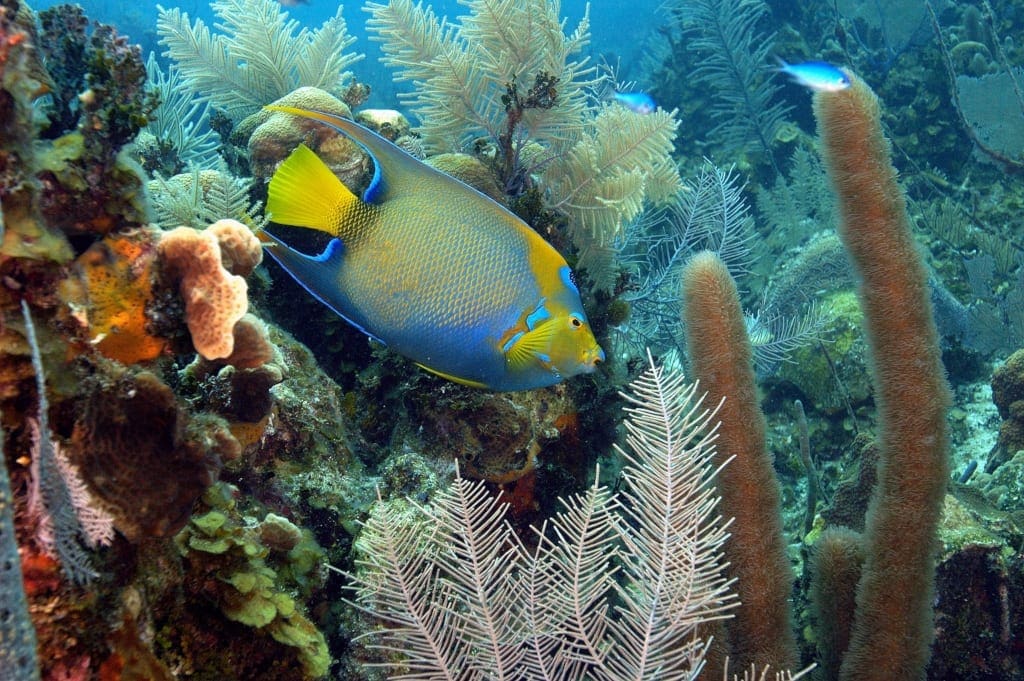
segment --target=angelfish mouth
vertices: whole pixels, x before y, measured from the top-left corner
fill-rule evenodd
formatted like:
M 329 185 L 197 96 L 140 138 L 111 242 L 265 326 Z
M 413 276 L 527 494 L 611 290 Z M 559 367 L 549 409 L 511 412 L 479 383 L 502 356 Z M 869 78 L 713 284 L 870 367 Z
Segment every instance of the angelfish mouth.
M 605 362 L 605 353 L 599 346 L 595 350 L 588 353 L 584 363 L 589 373 L 596 370 L 598 364 Z

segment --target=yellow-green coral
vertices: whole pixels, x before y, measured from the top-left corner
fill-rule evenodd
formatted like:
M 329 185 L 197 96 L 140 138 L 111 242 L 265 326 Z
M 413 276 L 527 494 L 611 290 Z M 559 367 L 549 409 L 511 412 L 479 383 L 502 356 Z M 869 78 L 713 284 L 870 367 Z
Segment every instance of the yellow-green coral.
M 223 482 L 209 488 L 203 499 L 211 510 L 194 515 L 187 526 L 176 538 L 176 544 L 182 556 L 187 558 L 194 569 L 213 577 L 221 587 L 215 591 L 214 597 L 221 613 L 228 619 L 264 631 L 281 644 L 294 648 L 306 674 L 312 679 L 326 675 L 331 660 L 324 637 L 307 618 L 296 600 L 296 595 L 307 594 L 315 584 L 317 566 L 322 562 L 324 554 L 309 532 L 301 530 L 280 516 L 268 513 L 268 519 L 256 526 L 246 524 L 235 505 L 232 488 Z M 287 551 L 281 546 L 264 544 L 264 537 L 281 536 L 281 527 L 294 528 L 296 541 Z

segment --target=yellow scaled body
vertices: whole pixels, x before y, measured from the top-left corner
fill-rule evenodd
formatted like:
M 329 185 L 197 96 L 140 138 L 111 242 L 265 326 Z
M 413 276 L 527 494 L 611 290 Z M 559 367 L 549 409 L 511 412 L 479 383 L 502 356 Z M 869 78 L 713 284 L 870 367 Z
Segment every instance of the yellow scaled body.
M 344 118 L 294 108 L 273 106 L 268 108 L 318 120 L 353 138 L 372 156 L 376 167 L 375 178 L 361 199 L 352 194 L 308 147 L 299 146 L 271 178 L 267 206 L 272 222 L 320 230 L 336 237 L 319 257 L 309 257 L 264 236 L 267 251 L 313 295 L 360 329 L 429 370 L 458 382 L 499 391 L 531 389 L 553 384 L 569 376 L 591 371 L 605 357 L 590 329 L 568 265 L 551 246 L 507 209 L 462 183 L 422 163 L 379 136 Z

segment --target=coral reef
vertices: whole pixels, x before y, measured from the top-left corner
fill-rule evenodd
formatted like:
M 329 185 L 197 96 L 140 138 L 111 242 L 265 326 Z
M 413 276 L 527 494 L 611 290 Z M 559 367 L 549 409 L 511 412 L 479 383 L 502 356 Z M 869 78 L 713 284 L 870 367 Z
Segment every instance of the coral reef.
M 411 125 L 402 113 L 393 109 L 361 109 L 355 116 L 356 121 L 372 130 L 390 141 L 394 142 L 411 134 Z
M 991 380 L 993 401 L 1002 420 L 999 430 L 999 439 L 991 452 L 985 465 L 985 471 L 991 473 L 999 466 L 1024 450 L 1024 350 L 1018 350 L 1008 357 L 1004 363 L 995 370 Z
M 707 651 L 698 634 L 702 625 L 732 606 L 721 547 L 727 536 L 704 484 L 714 473 L 707 428 L 714 415 L 700 406 L 695 387 L 653 365 L 631 385 L 627 465 L 623 472 L 624 492 L 615 492 L 596 483 L 584 493 L 567 499 L 534 550 L 525 548 L 504 518 L 509 510 L 484 487 L 459 477 L 427 507 L 400 501 L 377 505 L 359 539 L 359 571 L 353 575 L 360 606 L 388 624 L 373 633 L 380 664 L 397 673 L 414 668 L 425 676 L 493 676 L 518 679 L 529 672 L 550 678 L 584 678 L 611 681 L 645 676 L 647 669 L 685 678 L 701 665 Z M 613 610 L 606 600 L 614 593 L 618 602 Z
M 866 362 L 867 347 L 862 331 L 863 316 L 853 291 L 847 290 L 825 295 L 821 300 L 822 318 L 820 337 L 830 340 L 823 348 L 813 343 L 796 348 L 790 355 L 791 362 L 784 362 L 778 369 L 775 378 L 793 383 L 814 407 L 828 414 L 835 414 L 870 403 L 872 385 Z
M 104 506 L 114 512 L 116 528 L 131 541 L 138 541 L 147 536 L 171 536 L 185 524 L 195 501 L 216 478 L 222 461 L 238 457 L 238 446 L 223 423 L 211 417 L 194 417 L 180 409 L 173 391 L 151 373 L 126 371 L 113 366 L 92 369 L 92 377 L 82 382 L 81 394 L 75 398 L 82 412 L 75 417 L 70 456 Z
M 496 151 L 492 162 L 504 192 L 516 198 L 540 181 L 546 206 L 569 216 L 576 248 L 582 250 L 593 241 L 602 246 L 613 242 L 627 223 L 639 214 L 645 200 L 659 204 L 679 190 L 680 179 L 670 155 L 678 121 L 673 113 L 661 111 L 642 117 L 620 106 L 591 106 L 586 95 L 601 79 L 579 54 L 589 41 L 589 17 L 585 15 L 575 30 L 567 36 L 555 5 L 541 0 L 529 0 L 501 10 L 486 2 L 468 2 L 469 12 L 457 25 L 442 25 L 430 8 L 404 0 L 368 4 L 373 16 L 367 26 L 382 39 L 386 63 L 398 69 L 398 79 L 411 81 L 417 86 L 405 97 L 421 122 L 419 131 L 429 154 L 462 151 L 472 137 L 483 134 Z M 540 145 L 542 153 L 526 153 L 531 145 Z
M 389 108 L 358 109 L 370 95 L 348 71 L 359 57 L 337 10 L 319 30 L 303 29 L 274 0 L 218 0 L 216 25 L 195 21 L 179 9 L 160 9 L 160 38 L 171 61 L 161 71 L 155 54 L 144 67 L 121 29 L 133 26 L 126 7 L 116 7 L 118 30 L 90 21 L 79 7 L 57 5 L 35 15 L 24 2 L 0 1 L 0 677 L 18 679 L 379 679 L 410 650 L 404 630 L 384 627 L 345 601 L 361 578 L 364 596 L 396 570 L 381 546 L 382 527 L 407 539 L 401 554 L 436 568 L 430 578 L 456 579 L 465 563 L 448 564 L 474 516 L 499 524 L 491 582 L 480 590 L 499 619 L 582 593 L 584 617 L 557 620 L 533 648 L 568 664 L 564 677 L 623 678 L 636 660 L 631 607 L 653 602 L 643 568 L 659 550 L 643 532 L 666 489 L 644 476 L 665 474 L 624 462 L 611 445 L 627 434 L 616 389 L 642 370 L 643 346 L 696 370 L 711 351 L 681 349 L 678 284 L 683 262 L 697 249 L 720 250 L 740 290 L 717 291 L 693 316 L 714 317 L 727 297 L 734 321 L 727 343 L 741 346 L 740 302 L 756 356 L 813 306 L 825 323 L 812 343 L 788 351 L 795 363 L 758 368 L 761 391 L 730 389 L 725 408 L 745 403 L 746 416 L 722 412 L 722 449 L 741 430 L 775 472 L 752 491 L 722 503 L 734 538 L 777 535 L 802 576 L 739 573 L 739 627 L 770 621 L 794 665 L 786 633 L 792 616 L 805 663 L 817 660 L 824 678 L 1014 679 L 1023 675 L 1022 189 L 1008 170 L 1019 165 L 1014 96 L 985 109 L 997 90 L 1020 80 L 1022 16 L 1006 3 L 945 3 L 929 37 L 926 12 L 902 4 L 873 8 L 845 0 L 821 12 L 813 3 L 673 1 L 657 11 L 679 16 L 673 7 L 699 8 L 683 25 L 657 21 L 668 50 L 643 40 L 617 64 L 593 66 L 586 55 L 603 13 L 566 27 L 557 2 L 469 0 L 452 23 L 408 0 L 370 3 L 369 34 L 384 44 L 385 62 L 409 82 L 405 115 Z M 370 179 L 371 164 L 349 139 L 296 116 L 256 110 L 272 101 L 352 118 L 508 207 L 565 254 L 596 332 L 615 334 L 611 362 L 585 378 L 548 390 L 503 396 L 458 387 L 421 373 L 340 322 L 327 320 L 302 288 L 277 282 L 270 293 L 254 234 L 264 223 L 264 181 L 299 142 L 311 147 L 358 194 Z M 828 162 L 844 203 L 841 229 L 862 224 L 869 238 L 914 229 L 898 246 L 868 244 L 880 264 L 857 276 L 832 234 L 834 195 L 815 147 L 807 92 L 755 69 L 768 53 L 853 65 L 889 105 L 882 110 L 858 85 L 851 91 L 818 95 Z M 654 369 L 641 380 L 643 400 L 663 405 L 654 412 L 633 401 L 628 418 L 635 445 L 660 450 L 669 439 L 691 445 L 709 432 L 663 433 L 693 394 L 659 403 Z M 700 658 L 708 676 L 735 641 L 721 627 L 689 629 L 684 640 L 649 647 L 685 675 Z M 488 630 L 474 603 L 438 624 L 447 652 L 475 660 L 489 643 L 461 644 Z M 612 89 L 650 92 L 662 108 L 643 116 L 607 100 Z M 938 348 L 956 390 L 948 438 L 940 422 Z M 575 588 L 556 573 L 580 537 L 583 578 Z M 695 478 L 694 510 L 712 508 L 710 458 Z M 554 586 L 511 597 L 492 588 L 529 575 Z M 454 660 L 455 677 L 475 665 L 489 674 L 524 650 L 506 645 L 492 664 Z M 373 107 L 395 105 L 388 79 L 375 81 Z M 882 126 L 891 134 L 901 189 L 894 187 Z M 936 309 L 943 344 L 927 328 L 927 296 Z M 555 514 L 559 496 L 594 515 Z M 951 439 L 956 473 L 952 481 L 944 468 L 945 439 Z M 862 316 L 851 292 L 860 278 L 869 303 Z M 794 425 L 794 398 L 807 407 L 807 427 Z M 579 643 L 602 628 L 605 637 L 588 654 Z M 451 499 L 469 501 L 461 520 L 451 520 Z M 718 523 L 688 535 L 717 542 Z M 534 661 L 508 667 L 510 677 L 535 671 Z M 623 506 L 601 507 L 602 484 Z M 821 481 L 816 505 L 808 499 L 812 478 Z M 757 401 L 768 417 L 766 450 Z M 881 315 L 872 291 L 888 290 Z
M 106 233 L 112 230 L 145 224 L 146 218 L 142 173 L 125 149 L 145 123 L 157 103 L 145 87 L 146 73 L 138 45 L 132 45 L 111 26 L 98 24 L 90 31 L 81 9 L 71 5 L 58 5 L 42 12 L 40 18 L 42 30 L 38 40 L 43 62 L 55 84 L 49 113 L 50 125 L 43 136 L 53 141 L 48 149 L 37 153 L 32 166 L 40 183 L 39 210 L 49 224 L 71 234 L 90 232 Z
M 150 114 L 148 123 L 135 140 L 135 153 L 146 172 L 168 176 L 178 174 L 190 167 L 209 168 L 215 163 L 217 142 L 215 133 L 209 126 L 210 103 L 202 103 L 187 89 L 178 69 L 171 67 L 167 73 L 161 69 L 155 53 L 151 52 L 146 63 L 148 87 L 159 97 L 160 103 Z
M 264 110 L 254 114 L 240 123 L 235 134 L 244 138 L 247 134 L 250 164 L 254 177 L 268 180 L 276 168 L 300 143 L 304 143 L 320 157 L 336 175 L 352 189 L 357 190 L 368 183 L 372 167 L 369 157 L 348 137 L 319 122 L 282 112 Z M 345 103 L 323 90 L 307 87 L 297 89 L 274 101 L 273 105 L 298 107 L 352 119 L 351 111 Z
M 319 584 L 314 574 L 323 554 L 313 538 L 283 518 L 270 514 L 254 527 L 247 525 L 233 499 L 234 492 L 222 483 L 210 489 L 203 497 L 209 510 L 193 515 L 184 531 L 175 536 L 175 542 L 186 563 L 186 585 L 214 602 L 227 619 L 254 629 L 257 637 L 268 636 L 293 652 L 306 678 L 320 678 L 327 674 L 330 658 L 324 637 L 303 613 L 301 607 L 289 592 L 297 588 L 306 595 Z M 266 660 L 268 666 L 261 672 L 279 678 L 300 678 L 291 667 L 289 659 Z
M 219 163 L 219 169 L 201 169 L 197 167 L 190 172 L 178 174 L 165 179 L 159 175 L 147 185 L 156 224 L 164 230 L 170 230 L 181 225 L 201 229 L 221 219 L 232 218 L 258 229 L 266 220 L 259 215 L 261 203 L 252 201 L 249 196 L 250 182 L 243 178 L 234 177 Z
M 533 471 L 546 450 L 550 454 L 559 454 L 560 429 L 556 425 L 576 408 L 563 390 L 532 391 L 521 395 L 512 393 L 494 394 L 454 387 L 450 390 L 413 395 L 412 421 L 422 429 L 426 452 L 433 458 L 453 457 L 458 460 L 463 476 L 498 483 L 513 482 Z
M 28 681 L 39 678 L 36 635 L 29 613 L 27 600 L 24 593 L 22 570 L 14 524 L 14 500 L 4 455 L 4 434 L 0 430 L 0 590 L 4 595 L 3 611 L 0 615 L 0 665 L 9 676 L 10 681 Z
M 496 143 L 507 133 L 507 108 L 502 100 L 516 84 L 531 83 L 545 75 L 557 85 L 557 106 L 531 107 L 518 122 L 523 131 L 506 142 L 515 143 L 514 137 L 549 142 L 567 139 L 570 127 L 578 122 L 586 107 L 586 88 L 595 83 L 595 72 L 579 55 L 589 41 L 589 18 L 585 15 L 574 31 L 566 36 L 555 6 L 542 0 L 531 0 L 502 9 L 477 0 L 468 4 L 469 13 L 460 23 L 445 30 L 431 8 L 404 0 L 368 4 L 373 16 L 367 26 L 382 39 L 386 63 L 399 68 L 398 79 L 412 81 L 417 87 L 403 97 L 419 115 L 426 148 L 433 154 L 461 149 L 468 138 L 482 133 Z
M 153 263 L 158 235 L 148 229 L 133 232 L 108 235 L 88 248 L 75 262 L 84 292 L 81 306 L 88 328 L 89 342 L 103 355 L 127 365 L 156 359 L 167 350 L 167 340 L 151 333 L 145 308 L 153 298 Z M 66 283 L 69 300 L 73 294 L 74 281 Z
M 743 153 L 745 147 L 756 146 L 764 160 L 778 173 L 775 152 L 789 107 L 778 100 L 779 87 L 764 72 L 763 66 L 775 52 L 773 33 L 764 30 L 762 18 L 769 12 L 768 2 L 737 0 L 676 0 L 666 5 L 668 11 L 688 39 L 686 48 L 696 54 L 691 79 L 703 91 L 713 93 L 709 116 L 714 125 L 707 134 L 729 154 Z

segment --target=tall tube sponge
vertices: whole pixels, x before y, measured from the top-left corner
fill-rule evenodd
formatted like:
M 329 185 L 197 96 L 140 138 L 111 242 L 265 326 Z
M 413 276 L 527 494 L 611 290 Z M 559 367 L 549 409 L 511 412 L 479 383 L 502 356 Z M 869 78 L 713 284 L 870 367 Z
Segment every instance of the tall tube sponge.
M 721 421 L 716 448 L 716 465 L 732 459 L 718 474 L 717 481 L 723 515 L 735 517 L 724 549 L 730 577 L 736 579 L 735 589 L 740 601 L 734 617 L 725 623 L 730 667 L 742 670 L 767 665 L 776 670 L 797 669 L 798 658 L 791 620 L 789 599 L 793 578 L 782 530 L 781 493 L 766 442 L 766 423 L 758 402 L 752 351 L 736 286 L 720 256 L 706 250 L 693 256 L 684 267 L 681 294 L 688 355 L 695 378 L 708 393 L 707 404 L 723 403 L 718 415 Z M 721 673 L 710 672 L 703 678 L 721 678 Z
M 852 87 L 841 91 L 815 93 L 814 106 L 826 167 L 838 199 L 840 217 L 839 234 L 859 276 L 859 297 L 864 316 L 878 419 L 880 456 L 877 481 L 867 513 L 863 538 L 864 562 L 856 594 L 856 606 L 849 649 L 842 656 L 839 678 L 844 681 L 898 681 L 924 678 L 933 634 L 932 607 L 938 524 L 949 472 L 946 416 L 951 397 L 941 362 L 939 341 L 930 303 L 926 270 L 917 252 L 887 140 L 882 132 L 878 99 L 863 81 L 852 75 Z

